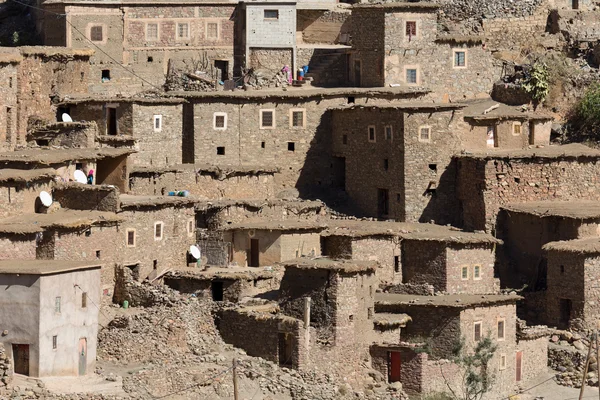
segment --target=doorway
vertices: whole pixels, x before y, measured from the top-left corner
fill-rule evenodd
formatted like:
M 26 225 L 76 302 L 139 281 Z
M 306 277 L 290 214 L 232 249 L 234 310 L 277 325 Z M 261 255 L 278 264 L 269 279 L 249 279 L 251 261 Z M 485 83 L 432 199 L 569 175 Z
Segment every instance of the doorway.
M 215 60 L 214 65 L 215 63 L 215 68 L 220 71 L 219 76 L 221 81 L 224 82 L 229 79 L 229 75 L 228 74 L 229 68 L 228 66 L 229 62 L 225 60 Z
M 535 124 L 532 120 L 529 125 L 529 144 L 531 145 L 535 145 Z
M 571 317 L 572 307 L 572 300 L 570 299 L 560 299 L 560 315 L 559 326 L 563 329 L 564 329 L 568 328 Z
M 359 60 L 355 60 L 354 63 L 354 83 L 356 87 L 361 87 L 361 61 Z
M 522 377 L 522 361 L 523 351 L 518 351 L 516 354 L 516 381 L 519 382 L 521 381 Z
M 291 333 L 280 332 L 278 335 L 278 357 L 280 366 L 292 366 L 293 346 L 293 339 Z
M 578 10 L 579 8 L 579 0 L 572 0 L 572 9 L 574 10 Z
M 223 297 L 224 291 L 223 282 L 221 281 L 212 281 L 211 284 L 211 289 L 212 297 L 213 301 L 223 301 Z
M 6 111 L 6 142 L 11 145 L 12 139 L 12 133 L 13 121 L 12 108 L 7 106 Z
M 107 110 L 107 119 L 106 134 L 114 136 L 117 135 L 117 117 L 116 113 L 117 109 L 114 107 L 108 107 Z
M 259 240 L 257 239 L 251 239 L 250 242 L 250 259 L 249 266 L 252 267 L 259 267 Z
M 29 376 L 29 344 L 12 344 L 13 357 L 14 367 L 14 372 L 18 374 Z
M 388 354 L 388 383 L 399 382 L 401 379 L 401 359 L 400 352 L 390 351 Z
M 378 189 L 378 203 L 377 215 L 379 218 L 388 216 L 389 212 L 389 190 L 387 189 Z
M 82 376 L 86 374 L 87 364 L 87 339 L 85 338 L 80 338 L 79 341 L 78 349 L 79 359 L 79 376 Z
M 487 129 L 487 147 L 490 148 L 498 147 L 497 133 L 496 126 L 488 126 Z

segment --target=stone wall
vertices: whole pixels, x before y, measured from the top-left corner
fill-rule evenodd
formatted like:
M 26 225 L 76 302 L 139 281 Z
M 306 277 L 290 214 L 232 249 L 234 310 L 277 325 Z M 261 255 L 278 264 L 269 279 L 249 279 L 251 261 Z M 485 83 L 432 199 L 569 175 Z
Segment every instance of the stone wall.
M 446 292 L 451 293 L 490 294 L 498 292 L 500 285 L 495 273 L 495 244 L 468 245 L 454 244 L 449 246 L 446 250 L 447 283 Z M 468 271 L 468 279 L 462 279 L 462 267 L 467 267 Z M 480 267 L 479 272 L 479 279 L 475 275 L 475 266 Z
M 39 195 L 41 191 L 51 192 L 52 185 L 52 181 L 36 181 L 27 183 L 4 183 L 0 184 L 0 217 L 4 218 L 10 216 L 34 213 L 40 204 Z
M 119 208 L 119 196 L 120 192 L 117 188 L 106 185 L 90 185 L 73 182 L 62 184 L 55 186 L 52 191 L 53 200 L 59 202 L 62 208 L 77 210 L 92 210 L 112 212 L 116 212 Z
M 519 340 L 517 344 L 517 351 L 523 351 L 522 366 L 522 384 L 526 384 L 530 382 L 534 383 L 541 375 L 547 372 L 549 363 L 548 354 L 548 340 L 546 336 L 538 338 Z
M 5 344 L 1 342 L 0 347 L 0 387 L 6 386 L 12 382 L 13 368 L 12 363 L 5 349 Z
M 29 145 L 34 147 L 38 145 L 43 146 L 70 148 L 90 148 L 95 147 L 95 141 L 97 134 L 97 126 L 95 122 L 56 122 L 31 129 L 28 133 L 27 138 Z
M 0 260 L 5 260 L 14 259 L 17 253 L 19 259 L 36 259 L 36 234 L 22 234 L 2 233 L 0 236 Z
M 363 238 L 355 238 L 352 242 L 352 258 L 356 260 L 372 260 L 378 262 L 378 267 L 376 271 L 376 276 L 380 284 L 392 284 L 402 282 L 401 248 L 399 239 L 396 237 L 367 237 Z
M 493 50 L 531 50 L 535 49 L 536 42 L 546 31 L 546 27 L 548 19 L 548 8 L 542 7 L 531 15 L 515 17 L 491 18 L 483 18 L 482 25 L 486 40 L 486 46 Z
M 326 11 L 316 10 L 297 10 L 296 16 L 297 20 L 296 36 L 298 44 L 305 43 L 324 44 L 337 44 L 341 34 L 349 34 L 351 25 L 351 13 L 345 10 Z
M 385 15 L 376 9 L 360 8 L 352 10 L 352 22 L 351 29 L 352 45 L 354 53 L 351 58 L 350 75 L 350 82 L 353 86 L 372 87 L 381 87 L 385 85 L 385 80 L 383 60 L 382 55 L 385 48 Z
M 545 315 L 547 324 L 561 328 L 567 328 L 571 325 L 578 326 L 588 326 L 593 329 L 597 326 L 598 312 L 597 314 L 598 289 L 594 288 L 598 273 L 597 269 L 599 264 L 597 257 L 584 254 L 577 254 L 570 252 L 562 252 L 550 249 L 547 254 L 548 263 L 547 270 L 547 285 Z M 569 300 L 571 306 L 567 313 L 563 315 L 565 309 L 564 300 Z
M 7 62 L 0 61 L 0 82 L 3 82 L 0 86 L 0 96 L 3 100 L 0 110 L 0 151 L 4 151 L 12 149 L 16 143 L 17 123 L 17 106 L 18 88 L 17 86 L 19 62 L 21 57 L 17 50 L 6 55 Z M 5 56 L 4 51 L 0 56 Z M 7 60 L 12 59 L 12 61 Z
M 436 291 L 442 292 L 446 291 L 448 279 L 448 274 L 452 272 L 447 270 L 446 261 L 446 247 L 445 243 L 428 241 L 402 240 L 402 270 L 403 283 L 408 283 L 417 285 L 430 284 L 434 287 Z

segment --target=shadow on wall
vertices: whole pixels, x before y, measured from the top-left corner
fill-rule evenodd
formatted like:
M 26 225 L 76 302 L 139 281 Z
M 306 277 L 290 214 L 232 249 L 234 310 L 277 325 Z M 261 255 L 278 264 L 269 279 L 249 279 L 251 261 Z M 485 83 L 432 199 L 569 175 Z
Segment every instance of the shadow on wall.
M 449 224 L 458 227 L 463 227 L 463 210 L 461 209 L 456 190 L 457 164 L 454 158 L 440 176 L 436 188 L 426 187 L 420 195 L 430 198 L 429 199 L 419 218 L 418 222 L 425 223 L 433 222 L 440 225 L 445 225 Z

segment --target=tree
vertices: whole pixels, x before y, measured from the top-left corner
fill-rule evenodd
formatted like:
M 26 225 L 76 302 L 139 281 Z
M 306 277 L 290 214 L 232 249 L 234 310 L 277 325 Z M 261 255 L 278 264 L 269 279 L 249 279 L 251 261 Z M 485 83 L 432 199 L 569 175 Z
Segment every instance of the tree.
M 489 336 L 481 339 L 474 348 L 473 352 L 469 352 L 464 349 L 465 342 L 463 338 L 458 342 L 454 350 L 455 355 L 452 361 L 462 369 L 462 375 L 461 388 L 457 390 L 453 388 L 445 377 L 444 378 L 446 385 L 450 391 L 451 397 L 455 400 L 480 400 L 484 394 L 490 391 L 493 385 L 494 377 L 489 370 L 488 366 L 496 351 L 497 347 Z

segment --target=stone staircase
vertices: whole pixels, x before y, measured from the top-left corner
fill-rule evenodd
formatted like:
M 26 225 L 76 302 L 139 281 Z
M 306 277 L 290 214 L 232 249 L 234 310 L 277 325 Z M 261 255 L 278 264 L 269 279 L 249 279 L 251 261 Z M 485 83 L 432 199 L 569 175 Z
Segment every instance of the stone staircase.
M 346 49 L 315 49 L 314 53 L 309 63 L 309 69 L 305 78 L 312 78 L 312 85 L 320 87 L 329 87 L 342 86 L 346 83 L 345 62 Z

